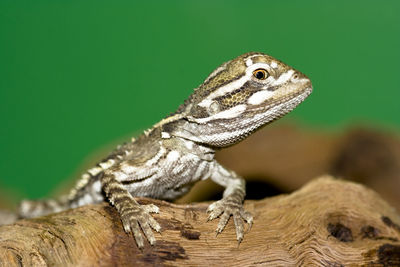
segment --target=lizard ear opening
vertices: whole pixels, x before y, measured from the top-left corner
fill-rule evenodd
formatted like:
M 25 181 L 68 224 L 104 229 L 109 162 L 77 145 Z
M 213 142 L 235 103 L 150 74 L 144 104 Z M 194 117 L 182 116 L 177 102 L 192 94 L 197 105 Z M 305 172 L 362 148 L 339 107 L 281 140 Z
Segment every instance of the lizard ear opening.
M 213 101 L 209 106 L 207 109 L 207 112 L 211 115 L 213 115 L 219 112 L 220 110 L 220 106 L 218 102 L 217 101 Z

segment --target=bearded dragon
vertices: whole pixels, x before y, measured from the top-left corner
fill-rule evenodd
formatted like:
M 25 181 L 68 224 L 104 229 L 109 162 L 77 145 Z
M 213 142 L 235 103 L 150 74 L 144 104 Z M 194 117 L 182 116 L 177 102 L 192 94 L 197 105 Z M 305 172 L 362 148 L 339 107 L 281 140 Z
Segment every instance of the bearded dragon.
M 118 147 L 103 160 L 84 174 L 68 195 L 57 200 L 29 201 L 21 201 L 18 213 L 19 218 L 36 217 L 84 205 L 106 201 L 110 202 L 118 211 L 125 231 L 133 234 L 139 248 L 144 247 L 145 237 L 152 246 L 156 241 L 153 231 L 161 232 L 161 227 L 151 214 L 160 212 L 156 205 L 140 205 L 133 197 L 145 197 L 172 200 L 186 193 L 196 181 L 209 178 L 225 188 L 222 199 L 210 205 L 207 211 L 209 220 L 220 217 L 216 232 L 221 233 L 232 215 L 236 231 L 237 241 L 241 242 L 244 235 L 244 222 L 252 226 L 253 216 L 242 207 L 245 196 L 245 181 L 233 171 L 225 168 L 214 159 L 215 151 L 236 144 L 261 127 L 287 114 L 303 101 L 312 91 L 311 81 L 303 74 L 269 55 L 253 52 L 244 54 L 219 66 L 205 80 L 184 102 L 174 113 L 157 123 L 138 137 Z

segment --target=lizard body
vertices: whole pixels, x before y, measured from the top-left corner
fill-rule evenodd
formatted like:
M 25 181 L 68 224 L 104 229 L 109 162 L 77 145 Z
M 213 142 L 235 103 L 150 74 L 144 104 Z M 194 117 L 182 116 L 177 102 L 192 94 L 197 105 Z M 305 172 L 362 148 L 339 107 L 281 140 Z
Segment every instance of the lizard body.
M 261 53 L 247 53 L 225 63 L 212 72 L 208 77 L 175 112 L 152 127 L 137 138 L 120 146 L 101 162 L 86 172 L 67 196 L 58 200 L 36 201 L 22 201 L 18 214 L 22 218 L 39 216 L 88 204 L 109 201 L 119 212 L 126 233 L 132 232 L 138 246 L 144 247 L 143 233 L 152 246 L 156 242 L 152 229 L 159 232 L 162 228 L 149 213 L 160 211 L 155 205 L 140 205 L 132 198 L 140 196 L 162 199 L 175 199 L 188 191 L 196 181 L 209 178 L 226 188 L 222 199 L 210 205 L 208 209 L 210 221 L 220 216 L 217 233 L 222 232 L 230 217 L 233 216 L 238 241 L 243 240 L 244 222 L 252 224 L 253 216 L 242 208 L 245 195 L 245 181 L 235 173 L 221 166 L 214 158 L 215 151 L 234 144 L 242 140 L 262 126 L 279 118 L 289 112 L 305 99 L 312 91 L 311 82 L 306 76 L 272 57 Z

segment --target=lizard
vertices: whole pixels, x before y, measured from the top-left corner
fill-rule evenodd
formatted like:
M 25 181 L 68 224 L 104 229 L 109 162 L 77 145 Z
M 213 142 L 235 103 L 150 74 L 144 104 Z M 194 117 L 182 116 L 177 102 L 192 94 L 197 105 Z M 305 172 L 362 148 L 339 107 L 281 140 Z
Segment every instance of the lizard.
M 159 209 L 155 204 L 140 205 L 133 197 L 146 197 L 169 200 L 173 200 L 186 193 L 196 181 L 209 178 L 225 188 L 222 199 L 211 204 L 207 210 L 209 222 L 219 217 L 216 233 L 221 233 L 232 216 L 235 227 L 238 244 L 243 240 L 245 223 L 251 228 L 253 216 L 243 208 L 245 193 L 245 180 L 234 172 L 220 165 L 214 158 L 215 151 L 236 144 L 258 129 L 290 112 L 313 92 L 311 82 L 307 76 L 269 55 L 257 52 L 250 52 L 239 56 L 219 66 L 193 92 L 176 111 L 156 124 L 136 138 L 119 146 L 103 160 L 85 172 L 68 195 L 56 200 L 21 201 L 17 214 L 20 219 L 40 216 L 84 205 L 107 201 L 116 208 L 120 216 L 125 233 L 132 234 L 139 248 L 143 248 L 146 240 L 153 246 L 156 242 L 153 230 L 160 233 L 161 226 L 150 213 L 159 213 Z

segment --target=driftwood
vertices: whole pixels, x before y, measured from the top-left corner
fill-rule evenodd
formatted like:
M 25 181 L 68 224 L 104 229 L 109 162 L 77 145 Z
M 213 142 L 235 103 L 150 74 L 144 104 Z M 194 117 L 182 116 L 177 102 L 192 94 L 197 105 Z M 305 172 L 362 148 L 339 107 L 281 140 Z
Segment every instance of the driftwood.
M 180 266 L 184 265 L 195 266 L 216 265 L 229 266 L 350 266 L 400 266 L 400 215 L 375 193 L 361 185 L 338 180 L 325 176 L 311 182 L 292 194 L 268 198 L 258 201 L 245 201 L 245 208 L 253 214 L 255 219 L 252 229 L 246 233 L 243 242 L 238 246 L 236 239 L 232 220 L 220 236 L 215 236 L 217 221 L 207 222 L 206 210 L 208 203 L 181 205 L 150 199 L 138 199 L 142 203 L 154 203 L 160 207 L 160 214 L 153 215 L 163 228 L 162 234 L 156 234 L 157 244 L 152 247 L 147 243 L 142 251 L 137 248 L 131 235 L 125 234 L 115 209 L 106 204 L 91 205 L 39 218 L 19 221 L 13 224 L 0 227 L 0 266 L 151 266 L 156 265 Z

